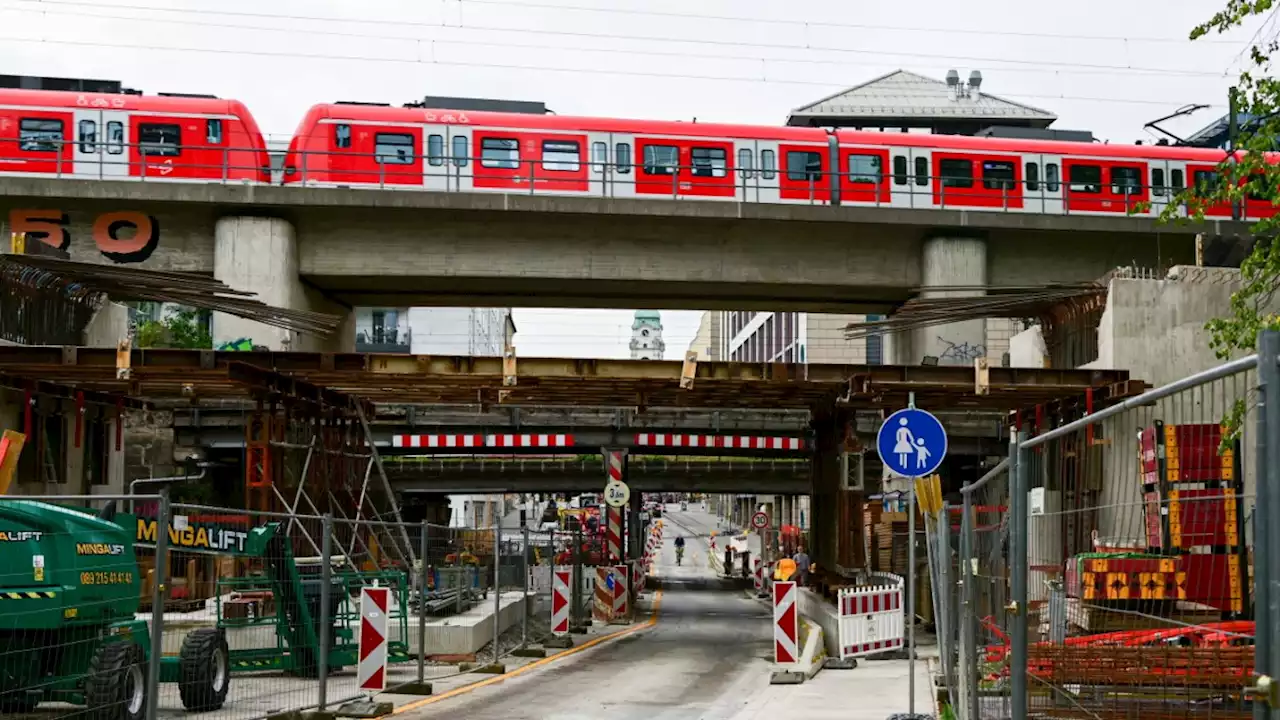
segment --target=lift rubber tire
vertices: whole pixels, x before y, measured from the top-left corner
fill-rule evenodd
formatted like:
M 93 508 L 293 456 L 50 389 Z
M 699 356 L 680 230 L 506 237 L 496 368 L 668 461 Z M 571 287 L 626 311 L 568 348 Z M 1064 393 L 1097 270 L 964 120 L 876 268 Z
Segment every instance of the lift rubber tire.
M 85 685 L 85 698 L 91 720 L 143 720 L 146 708 L 146 665 L 142 648 L 133 642 L 112 642 L 99 647 L 91 659 Z
M 179 692 L 184 708 L 190 711 L 202 712 L 221 709 L 228 694 L 230 677 L 229 652 L 224 630 L 214 628 L 201 628 L 187 634 L 180 651 L 179 670 Z

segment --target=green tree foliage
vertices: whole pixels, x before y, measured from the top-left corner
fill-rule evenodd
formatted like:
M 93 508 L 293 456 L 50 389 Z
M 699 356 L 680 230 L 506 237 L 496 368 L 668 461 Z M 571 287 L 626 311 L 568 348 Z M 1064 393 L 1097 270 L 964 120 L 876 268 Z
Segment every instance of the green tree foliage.
M 1280 149 L 1280 80 L 1273 76 L 1273 59 L 1278 47 L 1278 39 L 1263 37 L 1260 29 L 1250 41 L 1246 53 L 1248 59 L 1236 85 L 1230 89 L 1230 97 L 1242 122 L 1232 152 L 1219 166 L 1217 182 L 1192 183 L 1178 198 L 1193 219 L 1204 219 L 1204 208 L 1220 203 L 1243 207 L 1245 202 L 1280 204 L 1280 166 L 1267 163 L 1264 154 Z M 1212 349 L 1224 360 L 1241 351 L 1253 351 L 1259 330 L 1280 328 L 1280 316 L 1268 309 L 1280 285 L 1280 246 L 1273 241 L 1280 217 L 1257 221 L 1251 229 L 1257 241 L 1252 252 L 1241 265 L 1242 287 L 1233 294 L 1229 313 L 1208 323 Z M 1191 40 L 1228 32 L 1275 10 L 1277 0 L 1228 0 L 1224 9 L 1190 32 Z M 1163 213 L 1167 219 L 1176 216 L 1179 205 L 1171 204 Z
M 196 311 L 184 308 L 169 314 L 159 320 L 147 320 L 140 324 L 137 330 L 136 345 L 141 348 L 163 348 L 208 349 L 212 347 L 212 337 L 201 323 Z

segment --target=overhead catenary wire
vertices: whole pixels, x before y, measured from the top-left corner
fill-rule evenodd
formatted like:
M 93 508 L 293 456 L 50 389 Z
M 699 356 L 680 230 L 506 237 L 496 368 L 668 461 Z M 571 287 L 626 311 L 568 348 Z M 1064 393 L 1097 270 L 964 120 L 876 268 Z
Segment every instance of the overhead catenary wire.
M 147 301 L 176 304 L 194 308 L 224 313 L 283 329 L 321 336 L 331 336 L 343 324 L 343 318 L 335 315 L 270 306 L 257 299 L 255 293 L 236 290 L 215 279 L 194 274 L 148 270 L 112 265 L 101 265 L 33 255 L 2 254 L 0 258 L 0 272 L 7 268 L 29 268 L 77 285 L 83 291 L 98 293 L 119 301 Z M 9 282 L 22 282 L 21 275 L 2 273 L 0 279 L 8 275 L 14 278 Z
M 974 63 L 1015 65 L 998 69 L 1009 72 L 1035 72 L 1052 75 L 1087 74 L 1121 74 L 1218 78 L 1228 73 L 1191 69 L 1088 63 L 1074 61 L 1004 58 L 913 52 L 895 52 L 876 49 L 835 47 L 809 44 L 762 43 L 737 40 L 693 39 L 593 32 L 500 27 L 483 25 L 448 26 L 410 21 L 393 23 L 396 28 L 418 27 L 449 31 L 463 30 L 542 35 L 600 40 L 734 47 L 895 57 L 916 60 L 923 58 Z M 383 35 L 341 30 L 295 29 L 178 18 L 129 16 L 47 9 L 47 0 L 10 0 L 14 2 L 34 4 L 29 8 L 0 8 L 22 12 L 200 27 L 314 35 L 366 40 L 394 41 L 466 46 L 584 52 L 786 64 L 815 64 L 866 68 L 864 64 L 812 58 L 787 58 L 662 51 L 650 47 L 640 48 L 597 47 L 583 48 L 508 42 Z M 267 13 L 249 13 L 157 8 L 139 5 L 110 4 L 104 5 L 75 2 L 57 2 L 61 5 L 84 5 L 141 11 L 245 16 L 276 20 L 287 19 L 314 21 L 325 19 Z

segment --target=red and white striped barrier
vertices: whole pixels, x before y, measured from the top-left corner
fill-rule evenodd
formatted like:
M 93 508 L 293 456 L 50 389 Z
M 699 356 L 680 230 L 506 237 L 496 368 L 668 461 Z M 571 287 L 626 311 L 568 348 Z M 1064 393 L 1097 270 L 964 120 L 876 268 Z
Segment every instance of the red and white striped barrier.
M 361 591 L 360 604 L 361 621 L 358 642 L 357 678 L 359 688 L 366 691 L 383 692 L 386 687 L 388 604 L 389 606 L 389 587 L 363 587 Z
M 593 598 L 593 617 L 600 622 L 608 623 L 612 621 L 614 604 L 613 592 L 609 578 L 613 573 L 613 569 L 609 567 L 596 567 L 595 571 L 596 575 Z
M 574 446 L 574 436 L 570 434 L 395 434 L 392 439 L 393 448 L 525 448 L 570 447 Z
M 775 662 L 779 664 L 792 664 L 799 661 L 798 637 L 799 624 L 797 602 L 798 589 L 795 581 L 780 581 L 773 584 L 773 610 Z
M 905 623 L 902 586 L 886 585 L 882 586 L 842 589 L 838 597 L 839 619 L 839 644 L 842 658 L 853 658 L 884 651 L 902 648 L 904 643 Z
M 777 436 L 726 436 L 668 433 L 637 433 L 634 439 L 634 445 L 642 447 L 668 447 L 758 450 L 791 450 L 796 451 L 805 449 L 805 442 L 803 438 Z
M 757 591 L 761 591 L 764 587 L 764 566 L 759 557 L 755 557 L 752 559 L 753 565 L 753 574 L 754 586 Z
M 617 562 L 623 559 L 623 538 L 623 514 L 621 508 L 607 507 L 606 512 L 606 550 L 608 562 Z M 607 481 L 623 482 L 623 459 L 624 455 L 622 451 L 605 450 Z
M 553 571 L 551 621 L 551 633 L 558 635 L 563 635 L 569 632 L 570 615 L 569 610 L 570 606 L 572 569 L 556 569 Z
M 627 620 L 629 616 L 629 584 L 628 580 L 630 572 L 627 565 L 618 565 L 614 567 L 613 608 L 613 621 Z

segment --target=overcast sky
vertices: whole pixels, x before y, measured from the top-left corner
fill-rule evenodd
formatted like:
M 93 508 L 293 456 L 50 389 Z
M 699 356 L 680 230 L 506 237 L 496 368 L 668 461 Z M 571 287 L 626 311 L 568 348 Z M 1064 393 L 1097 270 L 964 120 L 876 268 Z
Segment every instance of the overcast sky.
M 404 103 L 429 94 L 542 101 L 559 114 L 780 124 L 792 108 L 900 68 L 942 79 L 949 68 L 983 71 L 983 91 L 1058 113 L 1057 128 L 1090 130 L 1111 143 L 1153 139 L 1141 126 L 1190 103 L 1212 106 L 1167 128 L 1189 134 L 1225 113 L 1225 92 L 1254 32 L 1274 33 L 1276 13 L 1228 37 L 1186 41 L 1188 30 L 1224 4 L 1217 0 L 1119 3 L 1109 0 L 1051 3 L 1020 0 L 914 0 L 910 4 L 817 0 L 781 3 L 758 0 L 382 0 L 0 0 L 0 73 L 116 79 L 143 91 L 209 93 L 245 101 L 267 135 L 288 137 L 312 103 L 341 100 Z M 515 311 L 521 355 L 625 357 L 632 311 Z M 680 357 L 697 329 L 698 312 L 663 312 L 669 358 Z

